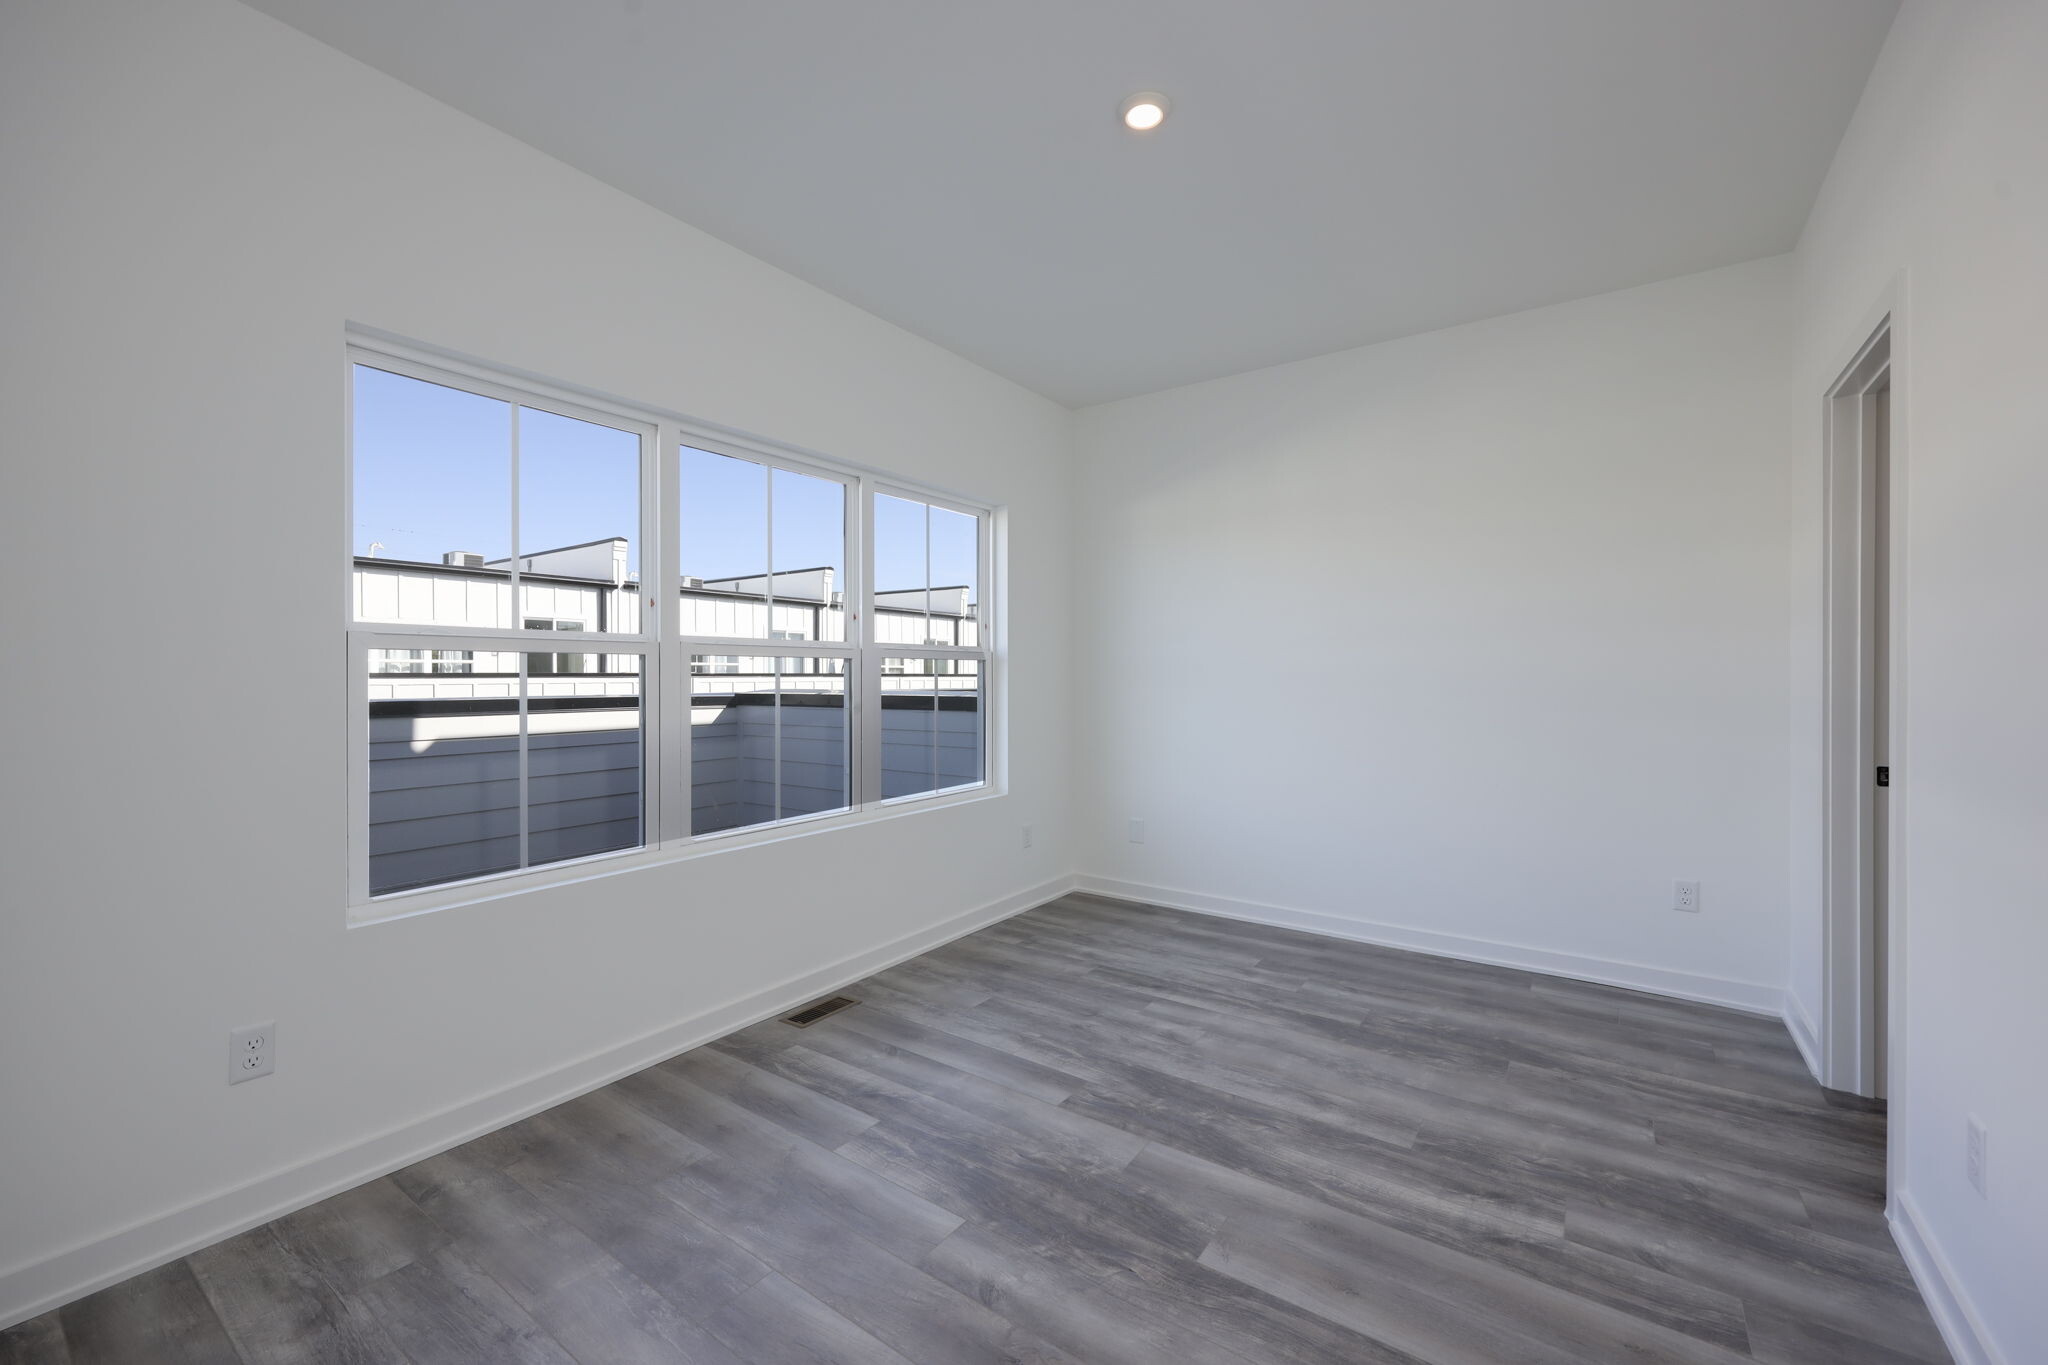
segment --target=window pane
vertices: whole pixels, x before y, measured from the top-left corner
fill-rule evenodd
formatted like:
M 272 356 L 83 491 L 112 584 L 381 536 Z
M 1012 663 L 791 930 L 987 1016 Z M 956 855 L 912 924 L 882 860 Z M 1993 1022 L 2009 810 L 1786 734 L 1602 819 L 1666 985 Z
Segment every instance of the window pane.
M 574 677 L 531 672 L 561 656 L 529 654 L 524 731 L 519 708 L 519 654 L 504 651 L 427 649 L 369 650 L 370 774 L 369 877 L 371 895 L 382 895 L 520 868 L 520 754 L 526 749 L 526 867 L 641 845 L 644 841 L 644 739 L 639 655 L 586 655 Z
M 928 659 L 885 657 L 882 661 L 878 695 L 881 707 L 881 793 L 884 799 L 930 792 L 937 788 L 937 695 Z
M 580 625 L 557 624 L 554 628 L 631 633 L 638 632 L 641 437 L 634 433 L 522 406 L 519 412 L 519 552 L 522 577 L 519 608 L 521 615 L 580 621 Z
M 883 658 L 878 683 L 882 715 L 882 796 L 887 799 L 976 784 L 984 780 L 984 728 L 981 703 L 980 660 L 899 656 Z
M 509 588 L 502 564 L 511 551 L 511 407 L 508 403 L 358 364 L 354 369 L 352 504 L 356 617 L 365 621 L 504 627 L 513 619 Z
M 533 866 L 639 846 L 644 843 L 644 718 L 639 655 L 530 653 L 527 657 L 528 864 Z
M 849 734 L 846 705 L 846 660 L 839 658 L 800 658 L 778 660 L 777 750 L 778 816 L 783 819 L 849 807 Z
M 850 805 L 850 728 L 847 717 L 846 658 L 782 658 L 699 654 L 691 657 L 692 834 L 701 835 L 845 808 Z
M 984 531 L 979 517 L 884 494 L 875 495 L 875 605 L 873 639 L 876 644 L 915 647 L 925 645 L 978 646 L 981 642 L 980 538 Z
M 926 504 L 878 493 L 874 499 L 874 641 L 881 644 L 921 645 L 926 642 L 929 582 Z
M 369 886 L 373 895 L 515 869 L 519 864 L 519 728 L 516 655 L 478 653 L 471 662 L 478 670 L 491 665 L 493 672 L 446 679 L 429 675 L 429 650 L 369 651 Z
M 701 835 L 772 821 L 776 804 L 772 766 L 775 716 L 775 661 L 769 657 L 693 654 L 691 661 L 691 730 L 692 834 Z
M 767 606 L 768 544 L 768 469 L 765 465 L 685 447 L 681 451 L 678 492 L 680 521 L 681 629 L 685 635 L 718 635 L 752 639 L 769 638 L 769 615 Z
M 935 661 L 936 682 L 937 785 L 939 789 L 978 784 L 985 779 L 985 727 L 981 692 L 980 661 L 973 659 L 950 659 Z
M 934 642 L 966 646 L 979 646 L 979 517 L 932 506 L 929 512 L 932 620 L 929 636 Z
M 772 639 L 845 640 L 843 603 L 846 488 L 838 482 L 779 469 L 772 471 L 774 597 Z

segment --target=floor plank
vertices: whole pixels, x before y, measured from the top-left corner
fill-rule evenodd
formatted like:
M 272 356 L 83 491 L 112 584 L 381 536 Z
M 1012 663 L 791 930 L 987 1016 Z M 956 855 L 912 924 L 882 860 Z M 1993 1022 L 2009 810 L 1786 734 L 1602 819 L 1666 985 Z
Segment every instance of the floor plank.
M 58 1312 L 53 1310 L 6 1329 L 0 1329 L 0 1365 L 68 1365 L 70 1357 Z
M 361 1298 L 412 1365 L 466 1365 L 485 1360 L 513 1365 L 575 1365 L 574 1358 L 527 1314 L 505 1288 L 451 1245 L 367 1285 Z
M 909 1359 L 888 1347 L 779 1274 L 773 1274 L 721 1310 L 708 1323 L 740 1359 L 751 1362 L 786 1362 L 790 1365 L 914 1365 Z
M 237 1361 L 240 1357 L 187 1260 L 180 1260 L 147 1272 L 64 1307 L 60 1314 L 71 1359 L 77 1365 L 125 1365 L 138 1361 L 160 1362 L 164 1365 L 210 1365 Z
M 1076 894 L 849 986 L 858 1004 L 800 1031 L 773 1019 L 0 1334 L 0 1362 L 701 1362 L 705 1365 L 952 1365 L 983 1361 L 1113 1365 L 1736 1365 L 1931 1365 L 1947 1358 L 1883 1223 L 1883 1108 L 1814 1086 L 1777 1022 L 1627 991 Z
M 342 1270 L 283 1235 L 279 1223 L 257 1228 L 194 1254 L 188 1260 L 242 1358 L 300 1365 L 395 1358 L 400 1350 L 354 1294 L 377 1277 Z M 360 1198 L 347 1206 L 363 1216 L 358 1244 L 373 1242 L 380 1221 Z M 299 1215 L 314 1213 L 329 1227 L 337 1226 L 336 1199 Z M 380 1275 L 412 1263 L 416 1256 L 393 1254 Z

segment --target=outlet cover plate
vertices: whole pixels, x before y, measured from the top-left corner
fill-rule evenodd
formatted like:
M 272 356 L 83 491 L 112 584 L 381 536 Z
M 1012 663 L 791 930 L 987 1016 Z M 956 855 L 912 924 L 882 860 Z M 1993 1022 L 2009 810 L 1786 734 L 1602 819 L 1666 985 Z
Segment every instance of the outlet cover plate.
M 272 1021 L 232 1030 L 229 1037 L 229 1084 L 236 1084 L 271 1074 L 274 1070 L 276 1043 L 276 1024 Z

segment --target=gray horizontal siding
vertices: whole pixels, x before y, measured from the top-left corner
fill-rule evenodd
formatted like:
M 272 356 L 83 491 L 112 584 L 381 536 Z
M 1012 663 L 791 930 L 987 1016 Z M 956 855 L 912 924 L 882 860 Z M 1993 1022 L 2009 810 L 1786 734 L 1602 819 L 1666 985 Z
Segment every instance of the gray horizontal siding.
M 889 799 L 982 780 L 982 718 L 979 709 L 894 706 L 882 710 L 882 795 Z M 948 702 L 959 702 L 959 697 L 947 697 Z
M 377 716 L 373 711 L 370 738 L 370 861 L 373 892 L 457 879 L 518 866 L 518 717 L 471 714 L 470 727 L 498 725 L 504 733 L 418 740 L 426 724 L 409 715 Z M 692 831 L 700 834 L 764 823 L 776 817 L 778 790 L 783 817 L 840 809 L 849 803 L 847 711 L 810 695 L 799 705 L 779 706 L 758 693 L 741 700 L 697 698 L 692 728 Z M 528 852 L 531 865 L 640 845 L 644 780 L 637 710 L 610 708 L 581 713 L 588 730 L 532 734 L 528 741 Z M 982 780 L 984 723 L 973 698 L 953 695 L 935 708 L 929 698 L 892 696 L 882 710 L 882 792 L 892 798 Z M 781 724 L 781 762 L 775 764 L 777 719 Z
M 776 818 L 778 777 L 783 818 L 837 809 L 848 805 L 848 734 L 845 708 L 812 694 L 796 705 L 774 706 L 771 694 L 755 694 L 736 701 L 724 697 L 696 699 L 692 727 L 692 831 L 702 834 L 767 822 Z M 777 772 L 775 736 L 778 717 L 781 727 L 781 761 Z M 715 719 L 705 720 L 706 712 L 716 711 Z
M 472 716 L 469 720 L 504 732 L 457 738 L 415 739 L 416 734 L 432 733 L 427 722 L 408 715 L 379 715 L 373 703 L 370 730 L 370 880 L 373 893 L 459 879 L 517 867 L 519 858 L 518 721 L 516 714 Z M 535 733 L 528 737 L 528 861 L 532 865 L 640 845 L 643 800 L 640 734 L 636 709 L 608 708 L 580 713 L 581 731 Z

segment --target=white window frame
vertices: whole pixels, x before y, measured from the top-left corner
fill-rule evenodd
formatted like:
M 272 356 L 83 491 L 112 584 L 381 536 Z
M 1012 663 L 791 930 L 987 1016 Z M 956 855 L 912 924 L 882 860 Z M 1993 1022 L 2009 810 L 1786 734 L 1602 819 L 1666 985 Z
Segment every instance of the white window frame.
M 882 740 L 880 684 L 883 674 L 884 658 L 971 659 L 981 662 L 979 691 L 982 726 L 981 781 L 889 798 L 881 796 L 882 778 L 879 760 L 866 775 L 861 799 L 878 806 L 893 807 L 972 791 L 990 782 L 996 745 L 993 733 L 995 662 L 993 609 L 996 521 L 989 511 L 976 504 L 892 479 L 874 479 L 862 500 L 863 542 L 869 550 L 861 580 L 861 640 L 868 654 L 860 661 L 864 680 L 875 689 L 876 703 L 866 712 L 861 747 L 879 759 Z M 888 644 L 877 641 L 879 619 L 873 607 L 873 518 L 875 493 L 974 517 L 977 521 L 977 621 L 978 645 Z M 930 535 L 927 520 L 926 619 L 930 613 Z
M 345 347 L 343 622 L 347 642 L 349 811 L 347 921 L 355 926 L 519 893 L 1007 794 L 1005 711 L 999 673 L 1007 664 L 996 606 L 1004 509 L 652 406 L 635 404 L 444 353 L 366 329 L 350 328 Z M 642 435 L 639 632 L 526 631 L 518 594 L 518 484 L 515 448 L 511 490 L 513 627 L 502 629 L 356 621 L 353 509 L 353 375 L 358 364 Z M 372 896 L 369 891 L 369 649 L 502 651 L 516 654 L 523 717 L 527 653 L 562 653 L 564 644 L 583 647 L 569 652 L 641 655 L 643 844 L 635 848 Z M 840 483 L 847 488 L 844 595 L 847 639 L 832 642 L 682 634 L 678 482 L 684 446 Z M 690 710 L 695 678 L 688 663 L 692 654 L 779 658 L 819 656 L 845 659 L 850 806 L 699 835 L 691 834 Z M 978 524 L 978 646 L 883 645 L 873 640 L 873 505 L 878 492 L 975 517 Z M 975 783 L 887 799 L 881 798 L 880 660 L 885 656 L 974 658 L 981 663 L 982 779 Z M 768 630 L 773 633 L 773 548 L 767 567 Z M 772 474 L 767 514 L 772 548 Z

